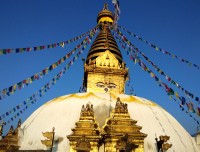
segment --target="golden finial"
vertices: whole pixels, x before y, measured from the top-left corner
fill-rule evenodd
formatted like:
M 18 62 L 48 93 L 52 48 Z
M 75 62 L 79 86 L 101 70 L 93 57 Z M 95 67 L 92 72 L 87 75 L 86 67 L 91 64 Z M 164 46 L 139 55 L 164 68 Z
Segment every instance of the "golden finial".
M 103 10 L 108 10 L 108 5 L 105 1 L 104 5 Z
M 11 125 L 10 129 L 7 135 L 9 136 L 14 134 L 13 133 L 14 129 L 12 125 Z
M 19 119 L 17 127 L 20 128 L 21 126 L 21 119 Z
M 113 12 L 110 12 L 108 8 L 108 4 L 106 3 L 104 3 L 104 7 L 103 7 L 102 11 L 100 11 L 97 17 L 97 21 L 98 25 L 100 22 L 104 22 L 105 21 L 111 23 L 113 23 L 114 17 L 112 13 Z
M 3 132 L 3 127 L 5 124 L 5 122 L 1 122 L 0 129 L 0 136 L 2 136 Z

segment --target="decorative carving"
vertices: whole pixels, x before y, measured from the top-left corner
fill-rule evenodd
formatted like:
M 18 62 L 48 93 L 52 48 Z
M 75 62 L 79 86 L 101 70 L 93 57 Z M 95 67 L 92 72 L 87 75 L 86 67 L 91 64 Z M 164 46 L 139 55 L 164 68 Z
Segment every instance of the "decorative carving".
M 121 113 L 128 114 L 128 108 L 126 103 L 123 103 L 121 102 L 119 97 L 118 96 L 115 108 L 115 113 Z
M 76 146 L 74 149 L 78 151 L 87 151 L 90 152 L 88 151 L 92 150 L 90 142 L 89 142 L 85 136 L 82 136 L 82 138 L 78 139 Z
M 121 150 L 122 150 L 126 152 L 131 152 L 133 149 L 138 148 L 138 145 L 136 145 L 133 143 L 131 141 L 128 136 L 128 134 L 125 134 L 123 137 L 118 140 L 116 146 L 114 147 L 120 151 Z
M 128 73 L 128 69 L 121 69 L 107 68 L 99 68 L 95 65 L 90 66 L 86 65 L 85 66 L 85 72 L 101 73 L 113 74 L 120 75 L 127 75 Z
M 93 105 L 91 104 L 86 104 L 86 108 L 83 104 L 81 111 L 81 117 L 87 116 L 90 117 L 90 116 L 93 117 L 94 116 Z

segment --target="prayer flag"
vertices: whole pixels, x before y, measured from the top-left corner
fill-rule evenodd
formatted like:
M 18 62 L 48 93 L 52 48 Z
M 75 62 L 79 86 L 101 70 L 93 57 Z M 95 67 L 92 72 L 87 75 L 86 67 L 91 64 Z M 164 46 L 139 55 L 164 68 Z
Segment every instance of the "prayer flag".
M 189 111 L 193 113 L 195 112 L 193 105 L 193 104 L 194 103 L 190 102 L 185 104 L 187 105 Z
M 181 104 L 184 105 L 185 105 L 186 101 L 187 100 L 183 97 L 181 97 L 180 100 L 181 100 Z
M 174 92 L 172 88 L 170 88 L 168 94 L 169 95 L 174 95 Z
M 200 107 L 197 107 L 196 112 L 197 115 L 200 116 Z

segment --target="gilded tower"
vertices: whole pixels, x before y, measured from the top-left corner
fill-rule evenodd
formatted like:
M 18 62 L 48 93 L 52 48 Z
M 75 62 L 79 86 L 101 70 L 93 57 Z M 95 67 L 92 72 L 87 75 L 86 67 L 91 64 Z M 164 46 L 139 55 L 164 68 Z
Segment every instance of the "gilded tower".
M 100 129 L 97 122 L 96 122 L 93 109 L 93 105 L 87 104 L 86 107 L 83 104 L 79 121 L 75 123 L 76 127 L 72 129 L 73 133 L 67 136 L 70 142 L 70 152 L 98 152 L 103 144 L 104 149 L 100 149 L 107 152 L 121 152 L 126 151 L 133 152 L 143 152 L 144 146 L 144 139 L 147 135 L 141 132 L 142 127 L 136 125 L 137 121 L 131 119 L 128 110 L 128 106 L 126 103 L 122 103 L 118 97 L 114 110 L 111 112 L 111 116 L 107 118 L 104 126 Z M 125 66 L 125 64 L 123 61 L 121 53 L 118 47 L 116 42 L 111 33 L 111 29 L 113 24 L 113 17 L 112 13 L 108 9 L 107 4 L 104 4 L 103 10 L 98 14 L 97 21 L 100 31 L 90 49 L 84 66 L 84 86 L 87 90 L 87 92 L 106 92 L 114 94 L 120 94 L 124 93 L 125 88 L 125 84 L 128 76 L 128 70 Z
M 87 92 L 99 92 L 120 93 L 118 94 L 124 93 L 126 79 L 127 81 L 128 70 L 125 66 L 121 53 L 115 40 L 111 33 L 110 29 L 112 28 L 114 18 L 112 12 L 109 11 L 108 8 L 107 4 L 105 4 L 103 10 L 98 14 L 97 18 L 97 22 L 99 26 L 100 31 L 90 49 L 84 66 L 84 86 L 87 90 Z

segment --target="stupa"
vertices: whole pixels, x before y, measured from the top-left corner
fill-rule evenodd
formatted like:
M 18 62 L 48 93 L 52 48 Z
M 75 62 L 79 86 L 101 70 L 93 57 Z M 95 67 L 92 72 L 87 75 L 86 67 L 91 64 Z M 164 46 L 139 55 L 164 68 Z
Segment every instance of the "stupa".
M 176 119 L 160 106 L 153 102 L 140 97 L 127 95 L 125 93 L 125 85 L 128 78 L 128 69 L 124 63 L 122 55 L 114 38 L 111 32 L 114 18 L 112 12 L 108 11 L 108 7 L 105 3 L 103 10 L 98 13 L 97 20 L 100 31 L 90 49 L 84 64 L 84 81 L 85 93 L 77 93 L 61 96 L 47 102 L 36 110 L 26 121 L 19 125 L 13 137 L 10 132 L 7 136 L 12 136 L 13 141 L 15 141 L 15 148 L 22 150 L 27 150 L 42 151 L 47 150 L 57 152 L 129 152 L 156 152 L 160 149 L 171 152 L 196 152 L 200 151 L 200 146 L 195 140 L 181 125 Z M 52 128 L 56 129 L 51 132 Z

